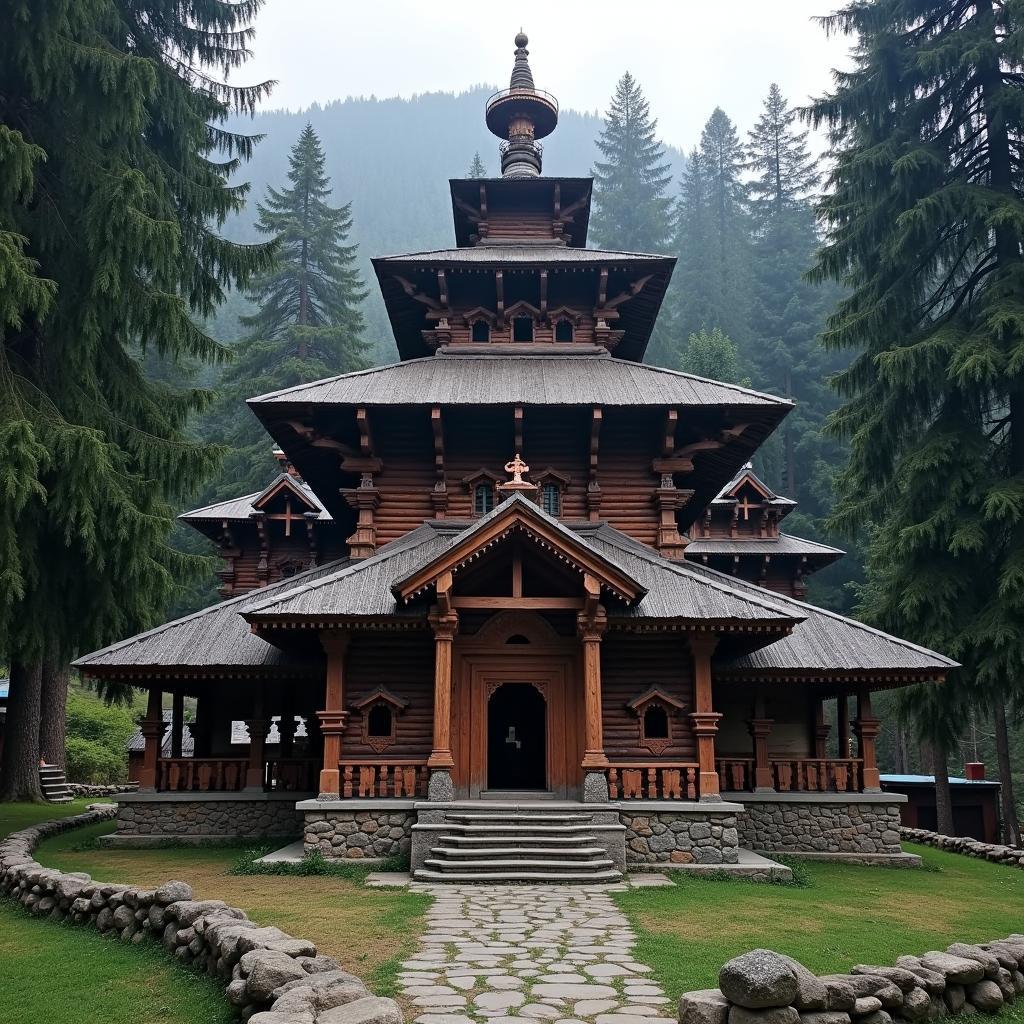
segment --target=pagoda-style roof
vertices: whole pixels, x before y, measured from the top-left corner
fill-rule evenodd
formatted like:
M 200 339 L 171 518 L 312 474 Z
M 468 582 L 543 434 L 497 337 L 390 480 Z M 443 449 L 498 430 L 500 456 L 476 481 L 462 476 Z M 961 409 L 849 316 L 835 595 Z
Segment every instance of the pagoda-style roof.
M 686 547 L 686 558 L 705 555 L 765 555 L 812 556 L 818 559 L 825 558 L 829 563 L 846 554 L 843 550 L 821 543 L 781 533 L 775 537 L 742 536 L 734 538 L 713 537 L 692 539 Z
M 560 222 L 564 244 L 576 248 L 585 247 L 587 238 L 593 178 L 587 177 L 557 177 L 511 178 L 500 177 L 477 179 L 449 179 L 456 243 L 461 248 L 476 244 L 489 245 L 508 241 L 508 235 L 500 227 L 501 219 L 519 210 L 550 211 L 550 227 Z M 477 240 L 481 221 L 489 226 L 492 236 Z
M 401 358 L 413 359 L 431 352 L 422 332 L 435 327 L 444 307 L 439 271 L 445 275 L 445 288 L 461 293 L 456 305 L 468 310 L 476 306 L 495 308 L 496 275 L 501 272 L 506 290 L 512 289 L 513 278 L 527 274 L 537 286 L 542 272 L 546 275 L 549 288 L 554 295 L 563 276 L 567 287 L 578 288 L 586 285 L 587 299 L 575 302 L 582 307 L 598 305 L 599 279 L 605 274 L 607 298 L 629 296 L 613 308 L 616 329 L 624 332 L 616 347 L 617 357 L 637 361 L 642 359 L 676 262 L 674 257 L 655 254 L 576 248 L 550 242 L 497 242 L 465 248 L 454 248 L 379 257 L 372 260 Z M 533 179 L 509 179 L 509 186 L 533 185 Z

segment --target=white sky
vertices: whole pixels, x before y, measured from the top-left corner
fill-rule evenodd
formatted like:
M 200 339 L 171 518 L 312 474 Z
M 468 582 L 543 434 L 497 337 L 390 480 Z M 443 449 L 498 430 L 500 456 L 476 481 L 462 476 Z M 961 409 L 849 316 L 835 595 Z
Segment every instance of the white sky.
M 233 75 L 235 81 L 279 80 L 267 107 L 297 109 L 350 96 L 405 97 L 426 91 L 460 91 L 477 83 L 507 84 L 512 65 L 515 33 L 522 26 L 530 38 L 531 64 L 537 86 L 555 94 L 563 107 L 604 112 L 617 79 L 627 68 L 638 78 L 657 117 L 662 140 L 689 150 L 714 106 L 721 105 L 744 133 L 753 124 L 770 83 L 776 80 L 791 103 L 798 105 L 831 86 L 831 68 L 845 64 L 849 40 L 829 37 L 810 19 L 838 7 L 838 0 L 718 0 L 717 4 L 688 0 L 476 0 L 445 0 L 429 3 L 418 0 L 268 0 L 257 20 L 254 59 Z

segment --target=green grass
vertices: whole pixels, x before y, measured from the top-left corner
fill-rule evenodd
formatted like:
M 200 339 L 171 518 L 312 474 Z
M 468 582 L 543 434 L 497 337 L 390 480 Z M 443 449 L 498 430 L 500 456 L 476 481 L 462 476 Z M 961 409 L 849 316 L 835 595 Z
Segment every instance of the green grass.
M 84 812 L 89 804 L 104 801 L 91 799 L 77 799 L 67 804 L 27 803 L 0 803 L 0 837 L 42 821 L 65 817 Z
M 856 963 L 892 964 L 898 955 L 942 948 L 954 941 L 982 941 L 1024 930 L 1024 871 L 908 844 L 905 849 L 922 855 L 925 867 L 918 870 L 807 862 L 803 871 L 804 885 L 767 885 L 736 879 L 721 881 L 677 874 L 673 888 L 635 889 L 615 896 L 639 934 L 636 957 L 651 966 L 671 998 L 690 990 L 717 986 L 718 969 L 729 959 L 754 947 L 768 947 L 793 957 L 818 974 L 845 971 Z

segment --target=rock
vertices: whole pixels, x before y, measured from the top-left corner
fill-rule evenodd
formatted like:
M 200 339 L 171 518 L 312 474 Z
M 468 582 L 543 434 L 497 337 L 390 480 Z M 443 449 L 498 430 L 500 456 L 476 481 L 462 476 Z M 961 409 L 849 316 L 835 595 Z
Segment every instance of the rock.
M 792 1006 L 775 1006 L 758 1009 L 749 1009 L 743 1006 L 733 1005 L 729 1011 L 728 1024 L 799 1024 L 800 1017 L 798 1011 Z
M 879 1010 L 860 1018 L 859 1017 L 857 1024 L 893 1024 L 893 1019 L 887 1011 L 883 1010 Z
M 1013 984 L 1016 995 L 1024 994 L 1024 973 L 1019 970 L 1013 970 L 1011 973 L 1011 980 Z
M 955 983 L 947 985 L 943 995 L 945 1004 L 950 1015 L 957 1015 L 962 1009 L 966 1000 L 966 994 L 963 986 Z
M 273 1002 L 274 1010 L 280 1012 L 308 1012 L 315 1016 L 319 1013 L 370 996 L 366 986 L 359 982 L 335 981 L 320 985 L 313 984 L 312 976 L 307 976 L 307 983 L 290 988 Z
M 241 962 L 243 971 L 246 975 L 246 992 L 249 999 L 254 1002 L 265 1002 L 269 1000 L 276 989 L 293 980 L 306 978 L 306 974 L 302 967 L 286 954 L 269 950 L 254 950 L 244 955 Z
M 311 957 L 303 956 L 298 956 L 295 958 L 303 967 L 308 973 L 313 974 L 339 970 L 339 963 L 331 957 L 321 954 L 319 954 Z
M 931 1005 L 931 1000 L 927 992 L 922 988 L 915 988 L 903 995 L 902 1015 L 909 1020 L 914 1021 L 922 1019 L 928 1016 Z
M 798 987 L 796 972 L 787 960 L 770 950 L 757 949 L 728 961 L 721 969 L 719 976 L 720 989 L 728 1000 L 737 1006 L 749 1009 L 789 1006 L 797 995 Z M 798 1016 L 794 1009 L 794 1018 Z
M 838 981 L 850 987 L 855 998 L 870 996 L 877 996 L 885 1008 L 897 1008 L 902 1005 L 903 995 L 901 991 L 894 983 L 879 975 L 856 974 L 823 976 L 821 980 L 827 984 L 831 981 Z M 852 1006 L 843 1008 L 848 1009 L 852 1008 Z
M 189 900 L 171 903 L 164 908 L 167 919 L 176 921 L 183 926 L 190 926 L 199 918 L 213 911 L 219 911 L 228 909 L 226 904 L 220 900 L 213 900 L 193 901 Z
M 865 996 L 857 998 L 854 1007 L 852 1011 L 852 1015 L 860 1017 L 870 1014 L 882 1009 L 882 1002 L 875 996 Z
M 240 1006 L 244 1005 L 246 1000 L 246 984 L 244 979 L 235 979 L 229 983 L 226 988 L 225 993 L 228 999 L 233 1005 Z
M 856 975 L 873 975 L 885 978 L 898 986 L 902 991 L 906 992 L 921 984 L 921 979 L 908 969 L 900 967 L 891 967 L 867 965 L 855 965 L 849 973 Z
M 948 946 L 946 952 L 953 955 L 962 957 L 966 959 L 975 960 L 982 964 L 987 977 L 994 979 L 1001 965 L 994 953 L 981 949 L 979 946 L 958 942 Z
M 943 974 L 947 982 L 953 982 L 961 984 L 968 984 L 981 981 L 984 976 L 984 968 L 978 960 L 969 959 L 937 951 L 930 951 L 919 958 L 923 967 Z
M 982 1012 L 995 1013 L 1001 1009 L 1004 1003 L 1003 994 L 996 982 L 989 979 L 985 979 L 965 986 L 965 990 L 967 1001 Z
M 845 976 L 827 976 L 819 979 L 825 985 L 827 994 L 827 1003 L 829 1011 L 850 1011 L 854 1006 L 857 995 L 853 987 Z
M 727 1024 L 729 1003 L 719 988 L 693 991 L 683 994 L 679 1001 L 679 1024 Z
M 830 1010 L 803 1012 L 799 1013 L 800 1024 L 850 1024 L 850 1015 L 846 1012 Z
M 184 881 L 173 880 L 165 883 L 156 889 L 154 899 L 165 906 L 180 901 L 191 901 L 193 897 L 193 889 Z
M 316 946 L 311 942 L 290 937 L 282 939 L 272 940 L 266 944 L 266 948 L 273 949 L 285 953 L 294 959 L 300 956 L 311 957 L 316 956 Z
M 908 970 L 918 978 L 920 983 L 930 994 L 941 994 L 946 986 L 945 974 L 923 967 L 918 957 L 906 956 L 900 956 L 896 962 L 899 967 Z
M 368 996 L 326 1011 L 317 1018 L 317 1024 L 403 1024 L 402 1013 L 397 1003 L 391 999 L 372 996 Z
M 783 955 L 783 959 L 792 967 L 797 979 L 797 993 L 793 1000 L 793 1005 L 800 1011 L 826 1010 L 828 1006 L 828 993 L 825 986 L 818 977 L 796 960 L 787 956 Z
M 247 1024 L 314 1024 L 314 1018 L 312 1014 L 279 1013 L 272 1010 L 264 1011 L 253 1014 L 247 1018 Z
M 261 927 L 251 926 L 238 932 L 236 942 L 237 952 L 243 956 L 251 951 L 270 947 L 274 943 L 292 939 L 281 930 L 273 926 Z M 286 950 L 282 950 L 286 955 L 291 956 Z
M 123 930 L 129 926 L 134 924 L 135 918 L 133 909 L 129 906 L 122 904 L 113 913 L 113 926 L 119 930 Z
M 111 928 L 113 921 L 113 912 L 109 907 L 105 907 L 96 915 L 96 926 L 99 931 L 104 932 Z

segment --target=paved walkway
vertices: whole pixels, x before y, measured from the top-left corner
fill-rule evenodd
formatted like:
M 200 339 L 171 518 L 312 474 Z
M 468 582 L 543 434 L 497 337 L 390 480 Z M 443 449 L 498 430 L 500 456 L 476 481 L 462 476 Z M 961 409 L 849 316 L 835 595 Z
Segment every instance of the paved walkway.
M 438 886 L 414 884 L 411 889 L 428 893 L 434 898 L 418 954 L 403 963 L 399 980 L 405 996 L 420 1011 L 415 1024 L 545 1024 L 677 1024 L 663 990 L 648 978 L 652 969 L 632 959 L 633 931 L 610 897 L 611 887 L 537 885 L 511 886 Z

